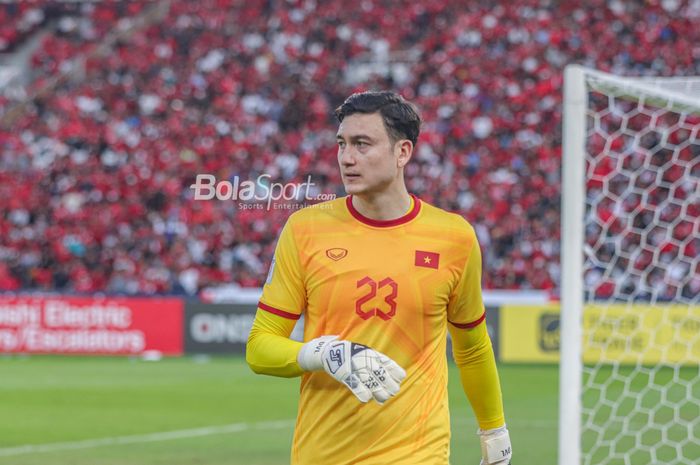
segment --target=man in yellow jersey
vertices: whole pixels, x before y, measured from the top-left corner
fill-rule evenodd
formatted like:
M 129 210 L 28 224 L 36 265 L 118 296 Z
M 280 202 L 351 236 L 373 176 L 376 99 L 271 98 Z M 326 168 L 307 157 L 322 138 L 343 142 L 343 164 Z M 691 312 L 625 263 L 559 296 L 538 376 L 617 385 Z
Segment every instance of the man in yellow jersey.
M 421 120 L 413 105 L 393 92 L 366 92 L 351 95 L 335 112 L 340 122 L 337 134 L 339 167 L 348 196 L 292 213 L 280 236 L 247 346 L 246 361 L 256 373 L 287 377 L 302 376 L 300 400 L 290 463 L 306 465 L 366 464 L 445 465 L 449 463 L 450 427 L 447 390 L 446 336 L 449 329 L 453 342 L 453 353 L 465 392 L 480 424 L 481 465 L 510 464 L 511 446 L 504 418 L 500 386 L 481 295 L 481 253 L 473 227 L 460 216 L 433 207 L 407 192 L 403 173 L 417 142 Z M 288 338 L 301 314 L 305 316 L 304 344 Z

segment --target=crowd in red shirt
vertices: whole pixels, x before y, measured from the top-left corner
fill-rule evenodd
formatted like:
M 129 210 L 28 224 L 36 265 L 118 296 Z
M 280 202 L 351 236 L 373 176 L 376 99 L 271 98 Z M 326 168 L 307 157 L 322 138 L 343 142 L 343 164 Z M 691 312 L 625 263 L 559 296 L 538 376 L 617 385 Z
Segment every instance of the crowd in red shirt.
M 700 75 L 700 6 L 697 2 L 649 1 L 642 5 L 614 1 L 556 2 L 520 0 L 490 7 L 478 2 L 341 1 L 289 0 L 282 2 L 229 0 L 207 0 L 195 2 L 173 1 L 166 18 L 117 43 L 112 53 L 87 61 L 84 79 L 66 82 L 39 100 L 9 129 L 0 132 L 0 290 L 32 289 L 89 292 L 195 294 L 204 287 L 225 282 L 257 287 L 263 284 L 279 231 L 290 211 L 243 208 L 235 201 L 195 201 L 190 187 L 197 174 L 212 174 L 219 180 L 254 180 L 267 173 L 275 183 L 304 182 L 310 174 L 318 192 L 344 195 L 337 169 L 333 109 L 355 90 L 393 89 L 418 105 L 425 122 L 414 157 L 406 171 L 409 189 L 426 202 L 460 213 L 476 227 L 484 252 L 484 287 L 491 289 L 540 289 L 555 292 L 559 285 L 561 122 L 563 66 L 571 62 L 625 75 Z M 32 61 L 39 80 L 56 72 L 68 57 L 78 55 L 126 17 L 139 15 L 141 2 L 102 2 L 73 13 L 85 25 L 68 34 L 52 33 Z M 691 210 L 696 226 L 677 225 L 676 234 L 695 234 L 695 240 L 681 240 L 685 254 L 696 255 L 688 276 L 698 275 L 698 210 Z M 698 143 L 687 147 L 689 170 L 670 175 L 698 180 Z M 693 296 L 700 294 L 699 279 L 684 279 L 677 292 Z M 600 297 L 612 275 L 601 272 Z

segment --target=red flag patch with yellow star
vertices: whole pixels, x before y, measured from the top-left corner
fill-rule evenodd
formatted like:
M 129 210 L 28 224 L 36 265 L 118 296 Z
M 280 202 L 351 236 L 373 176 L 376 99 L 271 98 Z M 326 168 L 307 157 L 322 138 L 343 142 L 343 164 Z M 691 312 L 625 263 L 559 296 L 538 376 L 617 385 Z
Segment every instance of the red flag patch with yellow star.
M 421 251 L 415 250 L 415 266 L 438 269 L 439 263 L 439 254 L 437 253 L 425 251 Z

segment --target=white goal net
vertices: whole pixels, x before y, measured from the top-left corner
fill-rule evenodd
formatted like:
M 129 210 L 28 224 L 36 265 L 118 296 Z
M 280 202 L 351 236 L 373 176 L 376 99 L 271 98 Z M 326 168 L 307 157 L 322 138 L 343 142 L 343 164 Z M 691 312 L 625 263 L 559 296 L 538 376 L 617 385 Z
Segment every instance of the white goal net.
M 566 70 L 564 113 L 564 163 L 562 213 L 562 309 L 559 465 L 696 465 L 700 464 L 700 78 L 623 78 L 574 66 Z

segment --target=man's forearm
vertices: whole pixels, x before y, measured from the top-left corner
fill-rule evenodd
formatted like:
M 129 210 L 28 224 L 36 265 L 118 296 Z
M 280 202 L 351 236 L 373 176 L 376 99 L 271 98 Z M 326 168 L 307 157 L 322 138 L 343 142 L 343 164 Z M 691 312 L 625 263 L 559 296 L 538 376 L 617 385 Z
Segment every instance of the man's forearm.
M 448 324 L 453 344 L 453 353 L 455 361 L 459 369 L 462 385 L 473 409 L 481 429 L 486 430 L 500 427 L 505 424 L 500 383 L 491 342 L 485 324 L 485 322 L 472 329 L 460 329 Z
M 289 339 L 296 321 L 277 316 L 264 311 L 258 310 L 248 340 L 246 348 L 246 360 L 248 364 L 255 373 L 283 377 L 294 377 L 299 376 L 304 372 L 298 364 L 297 357 L 303 343 Z

